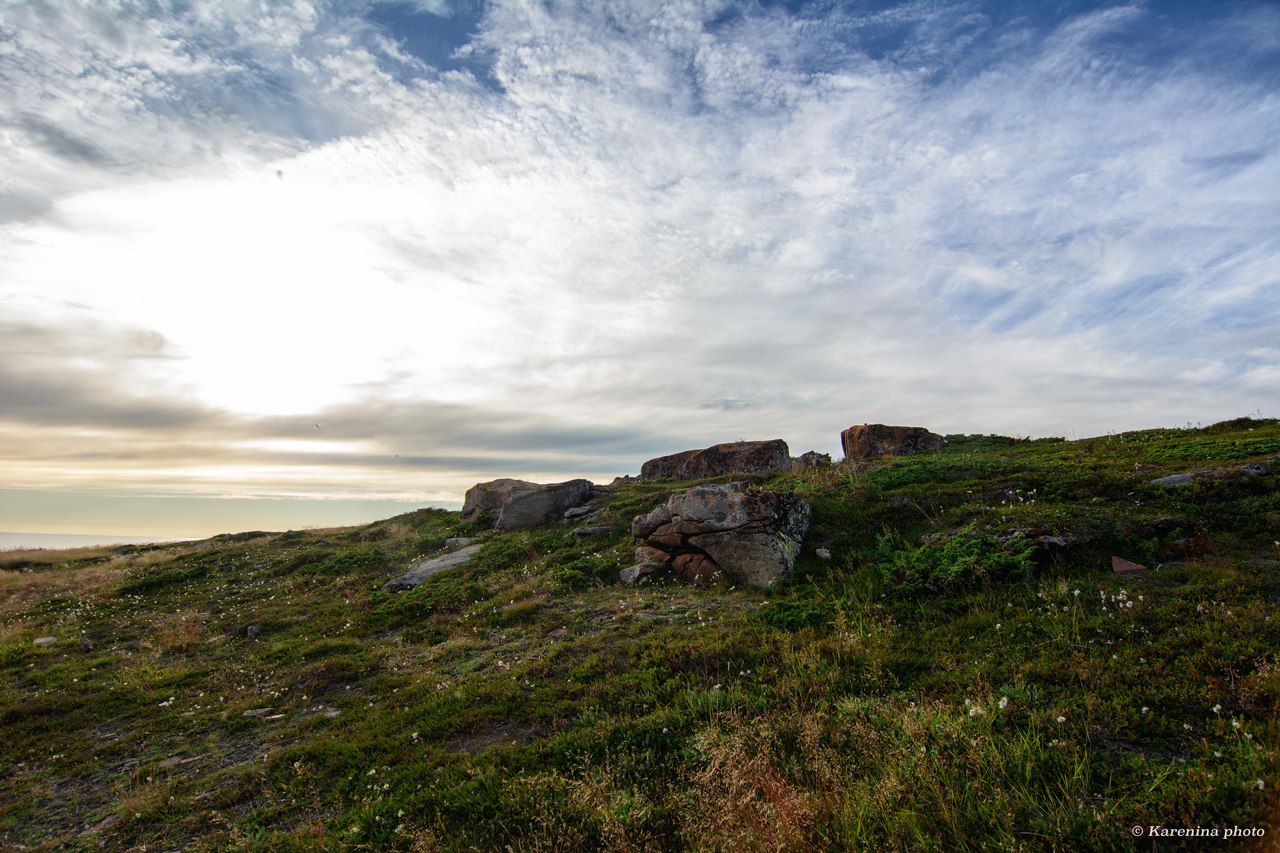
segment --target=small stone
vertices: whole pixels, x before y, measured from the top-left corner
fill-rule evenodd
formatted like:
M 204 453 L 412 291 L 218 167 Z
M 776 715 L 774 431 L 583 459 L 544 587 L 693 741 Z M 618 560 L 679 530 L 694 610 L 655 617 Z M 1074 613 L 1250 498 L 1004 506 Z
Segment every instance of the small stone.
M 471 544 L 472 540 L 470 537 L 451 537 L 446 540 L 444 547 L 446 551 L 451 553 L 467 546 Z
M 611 527 L 606 525 L 602 526 L 592 526 L 575 528 L 572 533 L 577 536 L 584 537 L 610 532 Z
M 647 577 L 655 572 L 657 567 L 653 564 L 645 563 L 622 569 L 619 573 L 619 578 L 623 583 L 632 584 L 643 582 Z
M 121 822 L 122 818 L 118 815 L 113 814 L 105 817 L 91 828 L 87 830 L 87 833 L 97 833 L 99 834 L 107 832 Z
M 46 636 L 34 639 L 34 644 L 41 647 L 54 646 L 57 642 L 57 638 L 52 636 Z
M 554 638 L 558 638 L 566 636 L 568 632 L 566 627 L 562 626 L 549 632 L 546 636 Z
M 79 645 L 81 651 L 86 653 L 92 651 L 94 648 L 94 644 L 92 640 L 87 638 L 82 638 Z
M 262 632 L 261 626 L 257 625 L 248 625 L 245 629 L 245 633 L 247 637 L 254 638 L 260 636 Z
M 815 552 L 817 557 L 820 559 L 827 560 L 831 559 L 831 553 L 830 549 L 826 548 L 817 548 Z
M 1112 566 L 1113 572 L 1120 573 L 1129 573 L 1149 570 L 1145 565 L 1135 563 L 1120 557 L 1112 555 Z
M 275 708 L 263 708 L 247 710 L 242 713 L 242 717 L 263 717 L 269 715 Z

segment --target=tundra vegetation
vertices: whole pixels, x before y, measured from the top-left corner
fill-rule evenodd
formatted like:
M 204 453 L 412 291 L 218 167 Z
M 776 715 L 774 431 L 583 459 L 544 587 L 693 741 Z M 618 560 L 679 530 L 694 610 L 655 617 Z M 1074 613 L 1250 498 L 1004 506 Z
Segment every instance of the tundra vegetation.
M 1130 847 L 1132 827 L 1254 827 L 1276 838 L 1280 680 L 1280 465 L 1243 467 L 1280 454 L 1280 421 L 1242 419 L 1202 429 L 1155 429 L 1075 441 L 954 435 L 936 452 L 754 478 L 763 487 L 798 492 L 815 510 L 796 572 L 767 591 L 662 580 L 627 587 L 617 573 L 631 562 L 630 522 L 691 482 L 626 482 L 603 498 L 590 537 L 559 523 L 506 533 L 430 508 L 362 527 L 219 536 L 196 544 L 0 553 L 0 834 L 3 847 L 316 850 L 609 849 L 1105 849 Z M 471 562 L 397 594 L 380 587 L 462 534 L 485 543 Z M 1151 479 L 1192 470 L 1210 472 L 1179 488 L 1151 484 Z M 1147 565 L 1146 572 L 1113 573 L 1112 555 Z M 1161 848 L 1199 841 L 1164 837 Z

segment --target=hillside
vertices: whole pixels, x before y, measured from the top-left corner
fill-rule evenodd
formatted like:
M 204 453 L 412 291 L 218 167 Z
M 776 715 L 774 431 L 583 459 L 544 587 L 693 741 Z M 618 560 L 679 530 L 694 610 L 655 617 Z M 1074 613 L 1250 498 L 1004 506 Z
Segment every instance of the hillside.
M 625 586 L 617 573 L 632 562 L 631 521 L 691 482 L 626 482 L 599 499 L 599 533 L 578 537 L 565 523 L 502 533 L 430 508 L 358 528 L 234 534 L 182 545 L 0 553 L 0 766 L 0 842 L 6 848 L 381 849 L 1128 849 L 1149 827 L 1266 830 L 1245 843 L 1266 850 L 1276 839 L 1280 681 L 1280 462 L 1280 432 L 1280 421 L 1242 419 L 1202 429 L 1159 429 L 1074 441 L 955 435 L 938 451 L 753 479 L 771 489 L 797 492 L 814 510 L 796 572 L 768 591 L 663 579 Z M 474 560 L 402 593 L 381 586 L 463 534 L 484 542 Z M 1160 838 L 1161 849 L 1197 846 L 1203 839 Z M 1152 479 L 1195 471 L 1184 485 L 1153 485 Z M 1115 574 L 1113 555 L 1150 568 Z

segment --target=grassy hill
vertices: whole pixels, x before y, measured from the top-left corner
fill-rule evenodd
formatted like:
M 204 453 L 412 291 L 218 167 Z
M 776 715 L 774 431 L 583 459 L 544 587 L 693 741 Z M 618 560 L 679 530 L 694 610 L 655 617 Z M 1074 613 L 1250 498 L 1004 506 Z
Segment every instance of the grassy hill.
M 1264 473 L 1241 466 L 1280 454 L 1280 421 L 1244 419 L 1195 430 L 1153 430 L 1074 441 L 953 435 L 939 452 L 772 477 L 760 483 L 800 493 L 816 511 L 795 575 L 769 591 L 668 581 L 624 587 L 616 573 L 631 562 L 630 520 L 689 483 L 625 484 L 608 496 L 599 517 L 611 532 L 580 538 L 565 524 L 499 534 L 430 508 L 358 528 L 230 535 L 182 545 L 0 553 L 0 779 L 0 847 L 344 849 L 1129 849 L 1133 827 L 1263 829 L 1251 845 L 1270 850 L 1277 836 L 1280 669 L 1280 462 Z M 458 535 L 482 536 L 485 544 L 470 565 L 436 575 L 415 591 L 384 593 L 380 586 Z M 1210 474 L 1169 489 L 1150 479 L 1196 469 Z M 1113 554 L 1151 567 L 1131 575 L 1111 572 Z M 1160 849 L 1197 846 L 1196 839 L 1161 838 Z

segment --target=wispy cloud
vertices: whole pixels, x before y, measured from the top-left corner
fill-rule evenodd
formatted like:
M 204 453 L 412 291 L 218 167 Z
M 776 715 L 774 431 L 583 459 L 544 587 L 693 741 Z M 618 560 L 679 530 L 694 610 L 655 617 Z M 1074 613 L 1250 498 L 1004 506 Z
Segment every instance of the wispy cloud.
M 193 4 L 181 10 L 28 3 L 0 9 L 0 79 L 16 96 L 0 110 L 0 128 L 13 152 L 0 191 L 0 296 L 16 336 L 5 351 L 8 435 L 84 424 L 156 437 L 202 422 L 201 455 L 239 464 L 264 462 L 262 439 L 310 440 L 296 424 L 321 423 L 329 439 L 373 443 L 313 458 L 338 467 L 410 465 L 423 483 L 522 472 L 567 476 L 609 465 L 633 471 L 646 455 L 732 438 L 785 436 L 797 449 L 834 449 L 838 430 L 857 421 L 921 422 L 940 430 L 1077 433 L 1238 415 L 1262 407 L 1280 369 L 1280 214 L 1277 146 L 1280 12 L 1265 3 L 1188 10 L 1136 4 L 1049 11 L 998 4 L 904 3 L 871 10 L 822 4 L 794 9 L 726 4 L 297 4 Z M 128 341 L 163 341 L 145 361 Z

